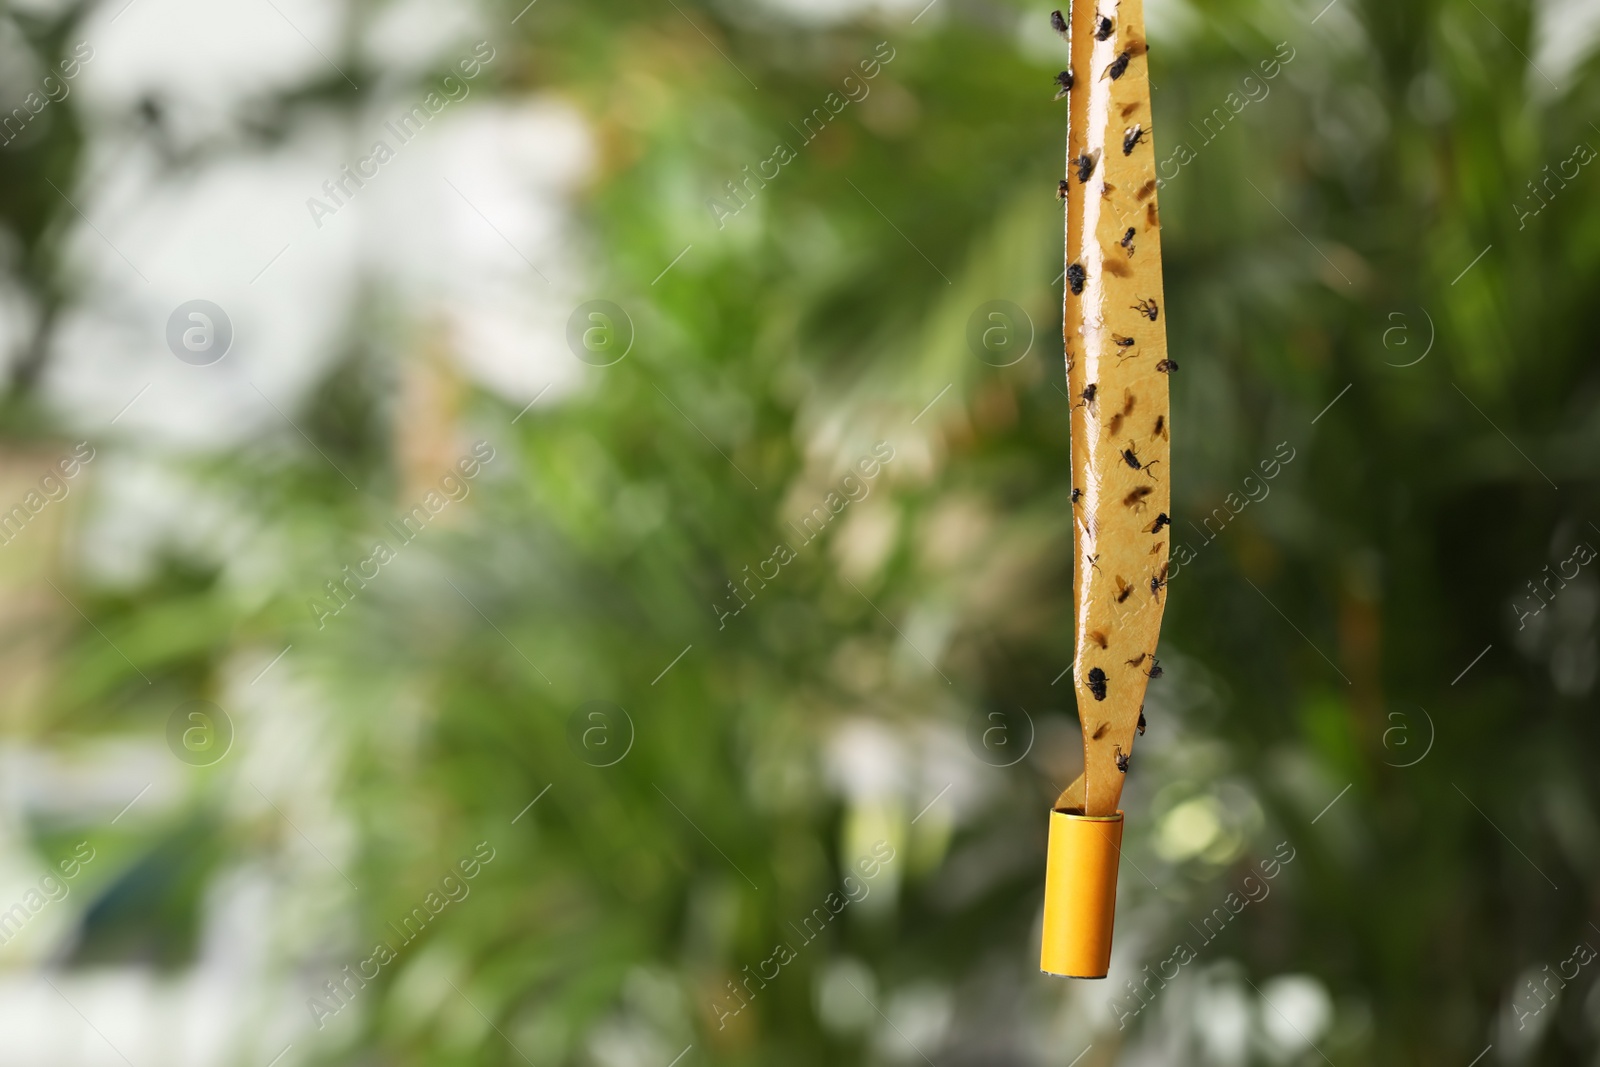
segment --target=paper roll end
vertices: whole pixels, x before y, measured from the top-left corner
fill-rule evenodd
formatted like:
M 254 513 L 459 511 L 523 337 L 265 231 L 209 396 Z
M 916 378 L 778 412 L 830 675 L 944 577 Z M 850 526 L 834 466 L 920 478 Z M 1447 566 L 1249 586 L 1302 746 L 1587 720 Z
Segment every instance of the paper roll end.
M 1110 960 L 1124 813 L 1119 811 L 1113 816 L 1087 816 L 1071 811 L 1053 810 L 1050 815 L 1040 970 L 1058 976 L 1093 979 L 1106 977 Z

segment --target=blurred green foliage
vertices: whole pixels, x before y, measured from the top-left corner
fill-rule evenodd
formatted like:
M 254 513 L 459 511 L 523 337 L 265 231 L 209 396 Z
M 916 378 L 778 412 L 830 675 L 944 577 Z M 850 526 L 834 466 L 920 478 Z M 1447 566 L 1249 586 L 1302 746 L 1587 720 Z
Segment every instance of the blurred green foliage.
M 1274 893 L 1203 953 L 1214 978 L 1309 975 L 1329 991 L 1335 1014 L 1317 1046 L 1332 1063 L 1464 1064 L 1501 1035 L 1525 977 L 1591 936 L 1597 869 L 1594 574 L 1564 596 L 1577 607 L 1523 632 L 1507 604 L 1594 529 L 1600 402 L 1594 294 L 1600 290 L 1600 212 L 1589 168 L 1524 225 L 1530 182 L 1600 134 L 1593 60 L 1550 85 L 1530 64 L 1531 7 L 1513 0 L 1295 5 L 1215 1 L 1151 5 L 1156 155 L 1195 151 L 1160 191 L 1173 384 L 1175 539 L 1197 553 L 1172 584 L 1148 744 L 1130 779 L 1118 966 L 1104 985 L 1063 984 L 1035 972 L 1046 809 L 1075 771 L 1076 716 L 1059 678 L 1072 649 L 1067 412 L 1060 361 L 1059 202 L 1064 136 L 1046 8 L 940 0 L 921 16 L 801 24 L 745 6 L 539 3 L 516 22 L 496 93 L 560 93 L 591 120 L 602 163 L 580 209 L 599 259 L 595 293 L 629 313 L 638 337 L 625 361 L 590 372 L 576 395 L 532 409 L 472 393 L 460 420 L 497 449 L 456 524 L 401 550 L 404 561 L 319 630 L 305 600 L 407 508 L 392 373 L 360 350 L 338 355 L 300 423 L 363 491 L 290 436 L 189 466 L 283 553 L 282 581 L 264 604 L 232 593 L 222 571 L 174 559 L 136 590 L 69 589 L 82 610 L 48 692 L 48 735 L 160 731 L 172 705 L 216 692 L 230 654 L 291 644 L 356 841 L 347 919 L 302 976 L 308 991 L 359 958 L 481 840 L 497 851 L 470 891 L 305 1048 L 319 1061 L 397 1064 L 642 1063 L 790 1064 L 915 1062 L 878 1014 L 942 1019 L 919 1049 L 936 1064 L 1066 1063 L 1092 1042 L 1085 1064 L 1274 1061 L 1264 1037 L 1236 1059 L 1205 1051 L 1205 1011 L 1170 993 L 1125 1032 L 1105 1004 L 1284 839 L 1298 851 Z M 171 852 L 258 853 L 280 825 L 216 826 L 188 816 L 118 857 L 125 892 L 87 925 L 83 959 L 161 956 L 129 944 L 130 907 L 173 945 L 192 939 L 195 858 L 149 874 Z M 53 253 L 72 211 L 49 191 L 77 167 L 77 130 L 68 122 L 24 152 L 0 152 L 0 216 L 25 253 L 10 268 L 33 291 L 71 298 Z M 909 762 L 952 739 L 970 797 L 911 822 L 943 782 L 918 772 L 877 792 L 843 789 L 833 749 L 876 722 Z M 880 839 L 896 851 L 879 880 L 724 1027 L 715 1008 Z M 1556 1065 L 1594 1058 L 1598 1023 L 1587 983 L 1562 998 L 1518 1062 Z M 998 369 L 968 350 L 967 319 L 992 298 L 1027 309 L 1035 337 L 1026 359 Z M 803 547 L 788 532 L 878 440 L 895 450 L 866 496 Z M 995 771 L 966 746 L 989 712 L 1026 708 L 1037 734 L 1026 760 Z M 812 144 L 792 131 L 883 42 L 894 56 Z M 597 699 L 626 708 L 626 757 L 597 768 L 578 708 Z M 782 142 L 796 157 L 720 226 L 708 203 Z M 1201 126 L 1281 45 L 1294 56 L 1214 138 Z M 14 377 L 9 432 L 25 439 L 53 432 L 28 371 Z M 729 588 L 781 541 L 797 554 L 736 617 Z M 1283 442 L 1295 453 L 1264 497 L 1235 514 L 1226 502 Z M 195 773 L 200 808 L 249 789 L 237 759 Z M 1164 819 L 1199 797 L 1212 822 L 1197 844 Z M 59 50 L 64 27 L 46 26 L 35 45 Z

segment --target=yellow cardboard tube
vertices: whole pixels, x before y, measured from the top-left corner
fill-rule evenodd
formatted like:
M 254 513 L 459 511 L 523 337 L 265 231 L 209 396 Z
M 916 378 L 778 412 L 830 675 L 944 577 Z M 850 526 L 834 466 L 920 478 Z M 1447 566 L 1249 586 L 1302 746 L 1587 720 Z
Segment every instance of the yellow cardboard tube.
M 1050 815 L 1040 970 L 1053 975 L 1081 978 L 1105 978 L 1109 969 L 1124 813 L 1120 810 L 1113 816 L 1088 816 L 1064 810 L 1053 810 Z

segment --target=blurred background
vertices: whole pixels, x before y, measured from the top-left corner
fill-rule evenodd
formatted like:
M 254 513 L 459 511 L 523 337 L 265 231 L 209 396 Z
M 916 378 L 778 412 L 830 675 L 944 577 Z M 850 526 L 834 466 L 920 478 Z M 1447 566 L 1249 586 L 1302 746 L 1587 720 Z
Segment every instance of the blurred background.
M 1174 554 L 1161 661 L 1129 785 L 1115 962 L 1104 983 L 1044 978 L 1037 970 L 1046 811 L 1082 764 L 1073 693 L 1067 412 L 1060 335 L 1064 105 L 1050 99 L 1066 54 L 1043 6 L 1002 0 L 510 0 L 33 0 L 4 4 L 0 28 L 0 1065 L 271 1065 L 1407 1065 L 1600 1064 L 1600 820 L 1596 813 L 1600 259 L 1600 6 L 1592 0 L 1150 0 L 1148 13 L 1173 383 Z

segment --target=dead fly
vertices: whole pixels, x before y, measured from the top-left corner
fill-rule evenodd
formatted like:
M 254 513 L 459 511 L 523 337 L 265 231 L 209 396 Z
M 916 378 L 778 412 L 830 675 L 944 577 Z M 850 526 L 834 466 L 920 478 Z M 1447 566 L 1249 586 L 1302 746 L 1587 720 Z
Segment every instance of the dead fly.
M 1129 583 L 1122 576 L 1118 575 L 1116 579 L 1119 591 L 1116 597 L 1117 603 L 1122 603 L 1126 601 L 1133 591 L 1133 586 Z
M 1141 653 L 1138 657 L 1126 661 L 1127 665 L 1136 667 L 1140 666 L 1148 654 Z
M 1137 486 L 1124 497 L 1122 502 L 1125 507 L 1133 508 L 1137 512 L 1141 512 L 1145 509 L 1144 499 L 1154 491 L 1150 486 Z
M 1107 436 L 1112 437 L 1116 436 L 1124 418 L 1132 414 L 1137 402 L 1137 397 L 1133 395 L 1131 391 L 1125 390 L 1125 403 L 1122 411 L 1114 416 L 1111 421 Z
M 1153 430 L 1152 437 L 1158 437 L 1164 439 L 1169 439 L 1165 424 L 1165 415 L 1158 415 Z
M 1136 124 L 1126 132 L 1123 144 L 1123 151 L 1125 156 L 1131 155 L 1132 150 L 1144 139 L 1145 132 L 1141 124 Z
M 1082 494 L 1082 488 L 1073 487 L 1071 493 L 1071 503 L 1076 506 L 1079 502 Z
M 1164 359 L 1155 364 L 1155 370 L 1161 373 L 1168 373 L 1175 372 L 1180 368 L 1176 361 L 1169 359 Z
M 1070 69 L 1057 73 L 1055 80 L 1059 87 L 1054 99 L 1058 101 L 1066 97 L 1074 85 L 1074 75 Z
M 1141 706 L 1137 727 L 1138 734 L 1141 736 L 1145 735 L 1147 725 L 1143 710 Z
M 1165 576 L 1152 576 L 1150 580 L 1150 589 L 1153 596 L 1159 597 L 1160 590 L 1165 586 L 1167 581 Z
M 1067 180 L 1061 179 L 1058 184 L 1058 199 L 1065 201 L 1068 199 L 1070 186 Z
M 1108 640 L 1105 634 L 1100 631 L 1090 631 L 1087 636 L 1090 640 L 1099 645 L 1103 650 L 1108 648 Z
M 1130 756 L 1124 754 L 1119 746 L 1114 746 L 1116 766 L 1121 773 L 1126 774 L 1130 766 Z
M 1102 77 L 1108 76 L 1114 81 L 1119 79 L 1126 71 L 1132 57 L 1130 52 L 1124 51 L 1117 56 L 1107 68 Z
M 1170 519 L 1166 512 L 1160 512 L 1148 532 L 1158 535 L 1163 527 L 1170 525 Z
M 1091 154 L 1081 154 L 1075 162 L 1077 178 L 1081 184 L 1087 183 L 1098 162 L 1100 154 L 1098 149 Z
M 1056 10 L 1051 13 L 1050 20 L 1052 28 L 1065 39 L 1069 39 L 1069 31 L 1067 23 L 1063 16 L 1061 11 Z
M 1157 460 L 1142 464 L 1137 456 L 1134 447 L 1134 443 L 1130 440 L 1129 447 L 1122 451 L 1122 457 L 1129 467 L 1136 470 L 1141 470 L 1153 479 L 1150 469 L 1162 461 Z
M 1146 673 L 1149 678 L 1153 679 L 1161 677 L 1164 672 L 1157 658 L 1152 655 L 1152 665 L 1149 671 Z
M 1130 307 L 1148 318 L 1153 322 L 1157 320 L 1159 313 L 1158 305 L 1154 299 L 1141 299 L 1139 303 Z
M 1097 383 L 1091 383 L 1080 393 L 1084 406 L 1092 405 L 1095 401 L 1098 389 Z
M 1065 273 L 1066 280 L 1073 295 L 1081 295 L 1086 282 L 1086 271 L 1080 264 L 1074 263 L 1068 267 Z
M 1129 227 L 1119 243 L 1127 252 L 1131 259 L 1135 251 L 1133 243 L 1137 230 L 1133 227 Z
M 1100 570 L 1097 562 L 1098 558 L 1098 554 L 1086 554 L 1085 558 L 1093 570 L 1098 571 Z
M 1095 38 L 1098 41 L 1105 41 L 1112 35 L 1114 28 L 1114 24 L 1111 18 L 1102 15 L 1098 17 Z
M 1101 668 L 1095 667 L 1088 672 L 1087 681 L 1088 687 L 1098 702 L 1106 700 L 1107 684 L 1107 676 Z
M 1109 724 L 1105 722 L 1102 722 L 1092 735 L 1092 740 L 1099 740 L 1107 731 Z
M 1132 347 L 1136 342 L 1134 338 L 1123 336 L 1113 332 L 1111 335 L 1114 343 L 1119 347 L 1125 348 Z

